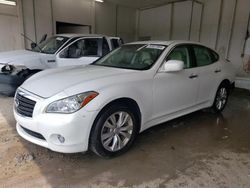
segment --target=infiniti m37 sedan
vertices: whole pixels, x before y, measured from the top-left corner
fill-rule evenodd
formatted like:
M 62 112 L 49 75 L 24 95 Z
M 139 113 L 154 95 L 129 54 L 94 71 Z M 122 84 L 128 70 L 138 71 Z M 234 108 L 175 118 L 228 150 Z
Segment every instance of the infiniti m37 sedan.
M 126 151 L 131 147 L 139 133 L 153 126 L 198 110 L 209 108 L 213 111 L 219 113 L 225 108 L 231 88 L 234 84 L 235 74 L 232 64 L 228 61 L 223 59 L 214 51 L 200 44 L 186 41 L 146 41 L 127 44 L 117 49 L 90 65 L 52 69 L 41 72 L 33 76 L 20 86 L 15 95 L 14 114 L 17 122 L 16 127 L 20 136 L 31 142 L 57 152 L 68 153 L 82 152 L 90 150 L 103 157 L 111 157 L 116 156 Z

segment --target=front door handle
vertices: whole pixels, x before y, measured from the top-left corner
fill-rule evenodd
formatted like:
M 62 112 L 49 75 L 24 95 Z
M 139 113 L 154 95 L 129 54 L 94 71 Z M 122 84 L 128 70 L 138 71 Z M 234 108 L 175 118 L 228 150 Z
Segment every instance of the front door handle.
M 188 77 L 191 79 L 197 78 L 199 76 L 196 74 L 192 74 Z
M 213 72 L 218 73 L 222 72 L 221 71 L 221 69 L 217 69 Z

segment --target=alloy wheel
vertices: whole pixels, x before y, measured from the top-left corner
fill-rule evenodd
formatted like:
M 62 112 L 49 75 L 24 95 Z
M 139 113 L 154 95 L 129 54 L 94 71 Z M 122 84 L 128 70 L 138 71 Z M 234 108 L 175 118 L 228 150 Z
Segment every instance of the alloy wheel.
M 217 93 L 216 100 L 216 104 L 215 102 L 216 107 L 218 110 L 222 110 L 225 106 L 227 101 L 228 95 L 227 89 L 224 87 L 223 87 L 219 89 Z
M 101 141 L 104 148 L 109 151 L 114 152 L 118 151 L 125 147 L 127 145 L 131 138 L 133 131 L 133 126 L 134 126 L 132 118 L 130 114 L 124 111 L 120 111 L 115 113 L 114 113 L 108 117 L 103 126 L 101 133 Z

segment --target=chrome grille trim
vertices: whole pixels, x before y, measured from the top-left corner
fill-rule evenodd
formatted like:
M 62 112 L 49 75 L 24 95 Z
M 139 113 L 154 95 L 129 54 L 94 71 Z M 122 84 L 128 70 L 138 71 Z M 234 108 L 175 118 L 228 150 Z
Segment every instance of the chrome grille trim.
M 31 118 L 33 117 L 33 113 L 35 105 L 36 105 L 36 101 L 33 100 L 26 94 L 24 92 L 18 91 L 16 94 L 14 101 L 15 103 L 15 108 L 18 114 L 22 115 L 22 116 Z

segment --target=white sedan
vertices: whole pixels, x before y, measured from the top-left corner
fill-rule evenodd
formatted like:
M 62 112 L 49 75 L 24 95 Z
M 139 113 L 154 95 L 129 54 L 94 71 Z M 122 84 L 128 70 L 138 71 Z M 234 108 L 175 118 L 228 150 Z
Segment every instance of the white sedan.
M 116 156 L 128 150 L 139 133 L 153 126 L 198 110 L 210 107 L 216 112 L 221 112 L 226 106 L 230 90 L 234 83 L 235 74 L 231 63 L 220 58 L 216 52 L 200 44 L 186 41 L 148 41 L 127 44 L 115 50 L 94 63 L 85 67 L 77 66 L 69 68 L 61 68 L 43 71 L 28 79 L 17 91 L 15 97 L 14 115 L 17 122 L 16 128 L 20 136 L 31 142 L 58 152 L 67 153 L 83 152 L 89 149 L 103 157 L 109 157 Z

